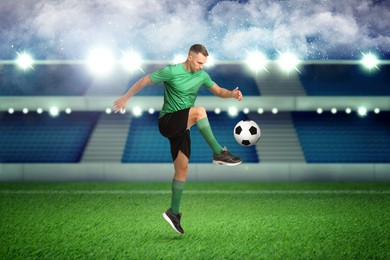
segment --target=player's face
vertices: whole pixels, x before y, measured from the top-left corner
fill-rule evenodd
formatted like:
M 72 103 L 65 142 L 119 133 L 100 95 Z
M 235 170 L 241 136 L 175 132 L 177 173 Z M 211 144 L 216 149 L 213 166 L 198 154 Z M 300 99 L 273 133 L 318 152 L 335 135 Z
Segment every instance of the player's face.
M 188 60 L 189 60 L 190 70 L 192 72 L 196 72 L 202 69 L 204 65 L 207 61 L 207 57 L 200 53 L 198 54 L 190 54 Z

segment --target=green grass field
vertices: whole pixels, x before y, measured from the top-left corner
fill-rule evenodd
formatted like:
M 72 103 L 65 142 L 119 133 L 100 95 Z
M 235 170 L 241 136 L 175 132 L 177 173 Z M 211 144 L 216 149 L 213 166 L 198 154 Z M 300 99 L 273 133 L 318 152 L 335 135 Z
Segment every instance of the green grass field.
M 204 259 L 373 259 L 390 259 L 390 183 L 188 183 L 183 195 L 181 210 L 183 214 L 182 225 L 185 230 L 185 235 L 176 234 L 160 215 L 168 208 L 170 201 L 170 183 L 0 183 L 0 259 L 7 259 Z

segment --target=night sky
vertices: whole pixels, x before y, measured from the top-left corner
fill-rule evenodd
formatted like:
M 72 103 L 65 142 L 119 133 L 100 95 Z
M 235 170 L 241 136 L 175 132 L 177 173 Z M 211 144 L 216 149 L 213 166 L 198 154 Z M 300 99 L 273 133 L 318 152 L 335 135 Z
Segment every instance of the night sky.
M 379 58 L 390 59 L 390 1 L 360 0 L 277 0 L 224 1 L 208 0 L 197 1 L 183 0 L 179 1 L 157 0 L 19 0 L 1 0 L 0 5 L 0 59 L 15 59 L 17 53 L 28 52 L 36 59 L 63 59 L 72 60 L 85 59 L 88 51 L 97 47 L 110 49 L 118 57 L 125 51 L 131 50 L 142 53 L 144 59 L 170 60 L 176 54 L 186 55 L 189 46 L 195 43 L 202 43 L 207 47 L 211 55 L 220 60 L 241 60 L 246 58 L 247 53 L 255 50 L 263 52 L 271 59 L 275 59 L 279 52 L 291 51 L 302 59 L 360 59 L 363 53 L 371 52 L 377 54 Z

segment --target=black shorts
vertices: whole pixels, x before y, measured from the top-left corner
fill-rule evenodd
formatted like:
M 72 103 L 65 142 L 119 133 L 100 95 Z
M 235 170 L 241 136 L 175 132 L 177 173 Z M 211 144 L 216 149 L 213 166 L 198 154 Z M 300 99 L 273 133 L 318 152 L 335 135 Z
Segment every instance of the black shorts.
M 181 110 L 171 113 L 166 113 L 163 117 L 159 118 L 158 123 L 160 133 L 165 137 L 169 139 L 170 143 L 172 160 L 175 161 L 178 154 L 179 150 L 183 152 L 189 160 L 191 153 L 191 145 L 190 132 L 187 128 L 189 112 L 190 108 L 185 109 Z

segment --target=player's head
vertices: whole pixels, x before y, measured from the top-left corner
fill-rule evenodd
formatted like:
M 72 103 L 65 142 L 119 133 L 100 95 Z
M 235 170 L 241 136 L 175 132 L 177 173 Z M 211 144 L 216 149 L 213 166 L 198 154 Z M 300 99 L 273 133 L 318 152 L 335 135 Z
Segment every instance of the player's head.
M 199 44 L 195 44 L 191 46 L 189 50 L 189 54 L 191 53 L 195 54 L 199 54 L 200 52 L 203 56 L 207 57 L 209 55 L 206 48 L 203 45 Z
M 187 60 L 189 67 L 190 71 L 192 72 L 196 72 L 200 70 L 207 61 L 208 53 L 206 49 L 203 45 L 199 44 L 195 44 L 190 47 Z

